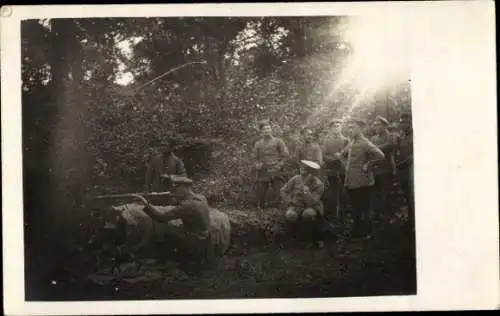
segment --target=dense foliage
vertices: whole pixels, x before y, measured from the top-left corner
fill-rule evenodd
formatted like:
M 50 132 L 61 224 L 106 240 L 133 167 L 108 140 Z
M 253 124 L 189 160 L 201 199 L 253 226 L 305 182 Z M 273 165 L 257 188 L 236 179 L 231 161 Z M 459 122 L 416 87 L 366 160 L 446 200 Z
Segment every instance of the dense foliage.
M 106 192 L 137 191 L 141 189 L 150 142 L 155 136 L 170 144 L 185 162 L 190 176 L 197 180 L 197 189 L 223 203 L 243 206 L 251 200 L 253 180 L 251 157 L 252 146 L 258 137 L 256 122 L 267 117 L 273 122 L 275 133 L 284 138 L 292 153 L 297 145 L 300 127 L 308 126 L 322 133 L 327 120 L 334 115 L 340 115 L 348 109 L 355 92 L 348 90 L 334 91 L 341 63 L 350 50 L 341 44 L 341 35 L 334 31 L 344 18 L 334 17 L 287 18 L 256 18 L 127 18 L 28 20 L 22 23 L 23 132 L 26 209 L 27 223 L 34 230 L 42 232 L 79 227 L 92 208 L 91 194 Z M 398 113 L 408 109 L 408 92 L 396 88 L 390 95 L 386 90 L 374 96 L 372 106 L 359 108 L 366 117 L 381 114 L 395 120 Z M 143 84 L 171 69 L 190 62 L 203 60 L 208 63 L 188 65 L 147 85 Z M 133 81 L 126 86 L 116 82 L 126 71 L 133 75 Z M 116 43 L 129 41 L 132 52 L 128 53 L 120 49 Z

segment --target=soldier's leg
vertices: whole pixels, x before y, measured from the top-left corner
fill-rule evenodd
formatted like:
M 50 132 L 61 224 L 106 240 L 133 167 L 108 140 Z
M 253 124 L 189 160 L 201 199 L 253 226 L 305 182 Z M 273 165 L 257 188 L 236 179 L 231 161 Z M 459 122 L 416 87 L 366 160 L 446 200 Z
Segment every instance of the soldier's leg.
M 407 167 L 401 167 L 398 171 L 398 180 L 400 184 L 404 197 L 406 206 L 410 209 L 411 203 L 410 189 L 409 180 L 409 168 Z
M 338 185 L 337 195 L 338 199 L 339 213 L 339 218 L 341 219 L 345 219 L 347 218 L 350 205 L 349 202 L 348 195 L 344 186 L 343 179 L 345 179 L 345 175 L 344 174 L 340 174 L 340 175 L 336 177 Z
M 304 226 L 306 227 L 309 240 L 315 242 L 319 248 L 324 248 L 324 241 L 326 240 L 328 228 L 328 222 L 324 216 L 321 212 L 315 209 L 311 208 L 307 208 L 302 214 L 301 218 Z
M 300 239 L 302 235 L 304 230 L 302 226 L 303 226 L 303 224 L 301 220 L 301 216 L 304 209 L 300 207 L 291 205 L 293 206 L 289 206 L 285 214 L 285 219 L 288 225 L 288 229 L 292 238 L 292 239 L 296 240 Z
M 409 167 L 408 191 L 409 205 L 409 214 L 412 215 L 408 218 L 410 218 L 411 225 L 413 226 L 413 229 L 415 229 L 414 224 L 415 226 L 415 200 L 414 193 L 415 195 L 414 188 L 414 167 L 412 163 Z
M 390 220 L 394 215 L 394 209 L 395 211 L 394 202 L 394 189 L 395 179 L 392 173 L 388 173 L 386 176 L 385 181 L 385 196 L 386 194 L 385 203 L 385 210 L 384 214 L 387 220 Z
M 372 190 L 373 198 L 373 203 L 371 208 L 373 220 L 378 221 L 382 219 L 382 214 L 384 207 L 384 194 L 385 196 L 384 187 L 385 183 L 384 182 L 384 174 L 380 174 L 375 176 L 375 183 Z
M 335 177 L 335 184 L 336 182 L 335 191 L 335 205 L 337 217 L 339 219 L 345 218 L 347 214 L 347 207 L 348 207 L 345 195 L 344 186 L 342 179 L 344 178 L 343 174 Z
M 414 207 L 413 190 L 412 177 L 410 173 L 411 171 L 409 167 L 405 167 L 400 170 L 398 176 L 405 199 L 408 211 L 408 222 L 410 225 L 414 225 Z
M 360 206 L 360 210 L 362 213 L 362 233 L 363 237 L 372 235 L 372 220 L 370 212 L 373 208 L 372 203 L 373 205 L 373 188 L 374 187 L 370 186 L 362 188 L 362 196 L 361 200 L 362 206 Z
M 309 208 L 304 209 L 304 210 L 300 216 L 301 231 L 301 235 L 305 241 L 313 241 L 315 236 L 314 233 L 314 229 L 315 229 L 314 225 L 317 215 L 316 211 L 314 209 L 310 208 Z
M 304 227 L 304 231 L 308 240 L 313 241 L 319 241 L 321 236 L 320 228 L 318 224 L 320 223 L 318 220 L 319 216 L 319 212 L 316 210 L 312 208 L 306 208 L 302 214 L 301 217 L 302 222 Z
M 155 236 L 155 241 L 156 261 L 159 263 L 163 263 L 168 260 L 169 261 L 177 262 L 182 264 L 186 260 L 184 251 L 185 249 L 183 241 L 181 236 L 176 235 L 172 234 L 163 234 Z
M 179 268 L 188 274 L 193 275 L 198 275 L 204 267 L 207 262 L 208 249 L 207 246 L 208 239 L 200 240 L 198 237 L 185 235 L 177 240 L 177 244 L 180 249 L 179 258 Z
M 285 214 L 285 218 L 288 223 L 293 225 L 294 224 L 296 223 L 299 217 L 300 213 L 299 209 L 297 207 L 291 206 L 289 206 Z
M 267 181 L 259 180 L 256 184 L 256 191 L 258 207 L 262 207 L 261 208 L 265 207 L 266 197 L 266 195 L 268 187 L 268 183 Z
M 364 212 L 363 210 L 365 206 L 363 202 L 364 196 L 362 188 L 358 188 L 356 189 L 349 189 L 348 192 L 351 209 L 352 218 L 353 222 L 352 233 L 352 237 L 360 237 L 362 234 L 362 217 Z
M 306 208 L 302 213 L 301 218 L 305 221 L 309 223 L 314 222 L 316 219 L 318 215 L 318 213 L 315 209 L 311 208 Z
M 338 216 L 337 211 L 337 202 L 338 202 L 337 198 L 338 182 L 335 176 L 329 176 L 328 179 L 328 189 L 324 191 L 326 192 L 324 194 L 323 201 L 325 212 L 325 216 L 329 218 L 335 218 Z
M 284 182 L 281 176 L 276 176 L 278 177 L 274 177 L 272 181 L 272 185 L 274 194 L 274 198 L 275 200 L 276 206 L 279 206 L 281 199 L 280 195 L 280 191 L 284 183 Z

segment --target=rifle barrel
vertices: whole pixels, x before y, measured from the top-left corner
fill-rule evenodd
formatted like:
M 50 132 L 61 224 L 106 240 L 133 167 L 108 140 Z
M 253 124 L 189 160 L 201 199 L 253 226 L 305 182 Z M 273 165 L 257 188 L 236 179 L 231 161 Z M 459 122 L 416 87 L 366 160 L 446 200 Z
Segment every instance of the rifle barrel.
M 172 193 L 170 192 L 154 192 L 152 193 L 134 193 L 118 194 L 100 195 L 95 198 L 100 199 L 106 199 L 125 198 L 130 198 L 134 196 L 135 195 L 140 195 L 144 197 L 164 196 L 170 195 Z

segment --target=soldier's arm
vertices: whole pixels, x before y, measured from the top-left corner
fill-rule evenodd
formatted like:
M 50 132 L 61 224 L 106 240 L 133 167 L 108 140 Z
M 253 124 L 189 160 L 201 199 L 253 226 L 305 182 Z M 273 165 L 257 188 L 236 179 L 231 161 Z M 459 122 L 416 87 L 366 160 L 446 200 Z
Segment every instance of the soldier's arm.
M 164 213 L 159 211 L 156 207 L 148 202 L 145 198 L 140 195 L 134 195 L 137 199 L 144 207 L 144 212 L 153 219 L 160 222 L 167 222 L 172 220 L 181 218 L 180 214 L 181 214 L 183 206 L 179 206 L 169 211 Z
M 335 160 L 335 153 L 332 153 L 329 149 L 328 142 L 326 141 L 324 141 L 321 146 L 323 155 L 323 159 L 326 161 L 330 161 Z
M 385 151 L 389 149 L 393 146 L 393 143 L 390 139 L 376 146 L 380 149 L 380 150 Z
M 391 133 L 392 148 L 390 158 L 390 162 L 393 175 L 395 175 L 397 171 L 397 167 L 396 158 L 398 148 L 399 138 L 397 134 L 393 133 Z
M 145 207 L 144 211 L 151 217 L 156 220 L 160 222 L 164 222 L 165 223 L 175 219 L 180 219 L 181 217 L 181 213 L 183 212 L 184 206 L 179 206 L 167 212 L 159 212 L 157 208 L 150 204 L 149 204 Z
M 315 157 L 320 166 L 323 166 L 324 163 L 322 150 L 320 146 L 318 145 L 316 148 Z
M 336 157 L 341 163 L 344 168 L 346 167 L 349 151 L 350 145 L 349 141 L 346 140 L 344 148 L 338 153 L 336 153 Z
M 375 163 L 379 161 L 384 159 L 385 157 L 384 153 L 376 146 L 372 143 L 369 140 L 367 143 L 368 158 L 369 157 L 367 162 L 366 163 L 367 166 L 371 166 Z
M 410 136 L 410 141 L 409 139 L 410 144 L 409 151 L 405 157 L 402 158 L 404 158 L 404 162 L 407 163 L 411 162 L 413 159 L 413 136 Z
M 294 156 L 297 161 L 298 161 L 302 160 L 303 155 L 301 146 L 297 146 L 297 149 L 296 147 Z
M 151 183 L 151 178 L 152 168 L 151 163 L 149 160 L 146 164 L 146 169 L 144 185 L 144 191 L 148 191 Z
M 394 139 L 394 154 L 397 156 L 401 155 L 400 154 L 400 152 L 401 138 L 399 134 L 395 134 Z
M 177 162 L 177 166 L 176 171 L 178 175 L 185 176 L 185 177 L 187 176 L 187 172 L 183 161 L 180 158 Z
M 252 153 L 254 158 L 257 161 L 255 162 L 260 162 L 260 145 L 258 140 L 254 145 Z
M 346 141 L 344 146 L 343 148 L 340 152 L 340 156 L 346 158 L 347 158 L 348 153 L 349 149 L 349 143 L 350 145 L 349 141 Z
M 319 203 L 324 192 L 324 184 L 320 181 L 318 181 L 313 184 L 309 189 L 310 189 L 308 193 L 305 196 L 309 205 L 314 206 Z
M 293 177 L 290 179 L 284 184 L 280 190 L 280 196 L 283 201 L 287 203 L 289 203 L 291 199 L 290 194 L 291 189 L 294 181 L 295 181 L 295 177 Z
M 397 170 L 397 166 L 396 162 L 395 155 L 393 152 L 390 157 L 390 160 L 391 170 L 394 176 L 396 174 Z
M 330 146 L 330 141 L 327 137 L 323 143 L 322 147 L 323 159 L 329 161 L 333 161 L 337 159 L 335 155 L 337 153 L 335 152 L 334 152 Z
M 289 151 L 286 145 L 283 140 L 279 139 L 279 148 L 282 159 L 285 159 L 289 157 L 290 155 Z

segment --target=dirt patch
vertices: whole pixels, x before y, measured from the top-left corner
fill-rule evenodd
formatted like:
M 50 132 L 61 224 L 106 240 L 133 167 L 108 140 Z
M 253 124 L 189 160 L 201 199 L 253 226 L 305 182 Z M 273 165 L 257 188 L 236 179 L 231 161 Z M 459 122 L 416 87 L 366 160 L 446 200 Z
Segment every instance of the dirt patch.
M 38 291 L 38 300 L 97 300 L 186 299 L 261 298 L 326 297 L 388 295 L 408 295 L 416 292 L 415 252 L 411 230 L 403 223 L 385 223 L 376 226 L 374 240 L 358 240 L 348 239 L 341 242 L 334 239 L 327 241 L 324 249 L 305 249 L 300 243 L 284 243 L 268 238 L 265 227 L 280 227 L 280 215 L 278 210 L 270 210 L 263 214 L 254 210 L 240 211 L 225 210 L 230 215 L 233 226 L 233 242 L 226 256 L 219 258 L 214 265 L 195 276 L 185 274 L 173 264 L 155 265 L 153 261 L 141 269 L 143 274 L 132 281 L 123 278 L 99 283 L 87 277 L 58 281 L 54 284 L 39 284 L 45 289 Z M 286 236 L 284 230 L 277 229 L 278 235 Z

